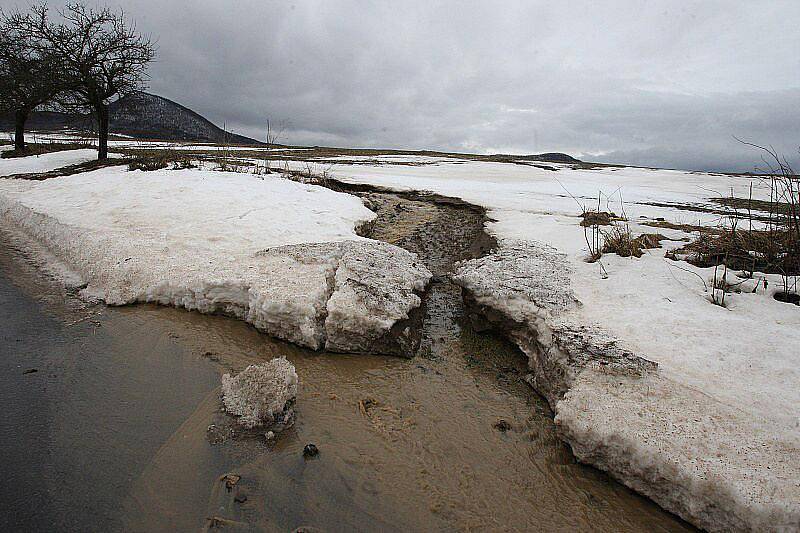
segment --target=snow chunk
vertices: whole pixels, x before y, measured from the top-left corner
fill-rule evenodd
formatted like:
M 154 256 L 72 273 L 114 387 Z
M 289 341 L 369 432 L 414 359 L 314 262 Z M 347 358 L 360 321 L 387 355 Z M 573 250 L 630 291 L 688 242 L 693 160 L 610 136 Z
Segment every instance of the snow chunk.
M 416 259 L 416 255 L 401 248 L 386 243 L 351 241 L 345 241 L 342 245 L 342 254 L 335 278 L 335 289 L 327 305 L 327 318 L 325 324 L 327 339 L 326 348 L 333 351 L 362 352 L 377 351 L 386 353 L 411 354 L 414 342 L 409 328 L 404 328 L 400 331 L 390 331 L 396 323 L 409 318 L 409 312 L 422 304 L 417 292 L 423 291 L 432 276 L 431 272 Z
M 618 340 L 596 325 L 582 325 L 566 319 L 561 319 L 554 321 L 539 321 L 537 325 L 529 328 L 518 328 L 511 331 L 510 335 L 529 359 L 529 366 L 532 372 L 526 380 L 547 399 L 554 411 L 558 409 L 559 403 L 586 369 L 610 375 L 639 378 L 656 369 L 658 365 L 633 353 L 621 346 Z
M 292 424 L 294 417 L 293 406 L 297 395 L 298 377 L 294 366 L 281 356 L 261 365 L 251 365 L 234 377 L 225 373 L 222 378 L 222 391 L 225 410 L 230 414 L 238 417 L 238 423 L 248 429 L 262 426 L 284 428 Z
M 571 269 L 565 255 L 544 244 L 533 241 L 504 240 L 499 242 L 498 249 L 484 257 L 459 263 L 452 278 L 459 285 L 467 289 L 476 300 L 499 310 L 514 321 L 522 323 L 539 317 L 543 312 L 550 313 L 572 308 L 580 304 L 570 288 L 570 277 Z
M 284 246 L 262 251 L 258 255 L 267 258 L 287 257 L 298 263 L 294 268 L 299 271 L 316 269 L 318 284 L 324 281 L 329 297 L 325 300 L 310 298 L 297 300 L 296 295 L 282 290 L 267 301 L 272 305 L 279 299 L 287 305 L 301 305 L 307 308 L 309 316 L 315 314 L 313 335 L 319 345 L 331 351 L 387 353 L 405 356 L 412 351 L 414 342 L 408 329 L 392 330 L 398 322 L 408 319 L 410 312 L 422 303 L 418 293 L 424 290 L 432 275 L 417 259 L 416 255 L 396 246 L 376 241 L 363 240 L 332 243 L 316 243 Z
M 650 497 L 661 505 L 709 531 L 797 531 L 800 527 L 800 492 L 797 457 L 800 439 L 788 436 L 766 419 L 755 422 L 749 414 L 731 405 L 710 401 L 707 393 L 669 379 L 660 372 L 635 380 L 585 371 L 558 405 L 555 421 L 577 458 L 609 472 L 632 488 Z

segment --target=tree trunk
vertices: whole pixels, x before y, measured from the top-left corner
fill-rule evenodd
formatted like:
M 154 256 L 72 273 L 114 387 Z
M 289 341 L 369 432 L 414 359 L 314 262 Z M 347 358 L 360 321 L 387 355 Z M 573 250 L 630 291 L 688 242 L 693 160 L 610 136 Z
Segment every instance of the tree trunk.
M 102 161 L 108 159 L 108 141 L 109 119 L 108 105 L 101 103 L 96 106 L 96 111 L 98 122 L 99 143 L 98 150 L 98 160 Z
M 28 109 L 18 109 L 15 114 L 15 151 L 20 152 L 24 151 L 25 147 L 25 126 L 29 113 Z

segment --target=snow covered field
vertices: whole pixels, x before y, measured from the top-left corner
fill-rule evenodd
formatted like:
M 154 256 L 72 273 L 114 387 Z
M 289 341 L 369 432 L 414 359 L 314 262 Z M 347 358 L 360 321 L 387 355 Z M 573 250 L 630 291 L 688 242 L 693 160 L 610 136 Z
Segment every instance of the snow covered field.
M 197 170 L 140 172 L 119 166 L 45 181 L 0 180 L 0 221 L 41 246 L 49 266 L 84 287 L 83 293 L 111 304 L 155 302 L 208 312 L 222 312 L 237 316 L 274 335 L 310 347 L 349 351 L 366 350 L 421 301 L 419 297 L 431 274 L 415 261 L 414 255 L 400 248 L 358 237 L 354 228 L 375 216 L 356 197 L 279 178 L 265 180 L 251 175 Z M 365 289 L 388 293 L 384 300 L 365 302 Z
M 30 156 L 22 158 L 0 158 L 0 177 L 15 174 L 40 173 L 47 172 L 63 167 L 87 162 L 97 158 L 97 150 L 83 149 L 81 150 L 73 150 L 48 153 L 36 156 Z
M 543 242 L 565 254 L 571 271 L 570 287 L 582 305 L 559 314 L 559 318 L 599 326 L 635 354 L 660 365 L 653 376 L 616 380 L 602 373 L 584 372 L 563 400 L 554 406 L 556 419 L 580 459 L 598 465 L 675 512 L 709 529 L 796 530 L 800 525 L 800 385 L 800 308 L 775 301 L 771 296 L 778 284 L 774 275 L 767 290 L 732 295 L 728 309 L 711 304 L 701 278 L 710 286 L 713 269 L 701 269 L 664 259 L 665 248 L 651 250 L 639 259 L 606 254 L 602 261 L 608 276 L 602 276 L 598 264 L 584 262 L 587 252 L 576 200 L 592 209 L 601 191 L 601 208 L 620 213 L 623 208 L 635 231 L 658 231 L 675 238 L 688 236 L 680 231 L 649 228 L 635 224 L 642 216 L 680 223 L 714 222 L 720 215 L 674 207 L 657 207 L 647 203 L 678 204 L 710 207 L 709 198 L 730 195 L 747 198 L 751 182 L 748 178 L 675 171 L 622 168 L 574 170 L 558 164 L 555 172 L 530 166 L 476 162 L 441 163 L 423 166 L 392 166 L 336 165 L 330 170 L 337 179 L 405 189 L 429 190 L 487 207 L 494 222 L 487 228 L 501 239 Z M 769 198 L 762 184 L 754 179 L 754 198 Z M 488 303 L 501 310 L 510 302 L 501 298 Z M 684 243 L 663 241 L 668 249 Z

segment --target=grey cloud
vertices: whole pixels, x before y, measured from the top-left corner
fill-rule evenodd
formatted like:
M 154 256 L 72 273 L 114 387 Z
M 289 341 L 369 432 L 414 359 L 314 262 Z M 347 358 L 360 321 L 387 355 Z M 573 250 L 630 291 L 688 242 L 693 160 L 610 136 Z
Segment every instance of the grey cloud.
M 524 153 L 558 150 L 601 161 L 680 168 L 750 170 L 759 156 L 732 139 L 733 135 L 768 144 L 795 157 L 800 139 L 800 2 L 728 2 L 454 2 L 407 1 L 378 3 L 354 1 L 333 2 L 113 0 L 159 41 L 159 56 L 151 71 L 153 92 L 176 100 L 219 122 L 261 139 L 266 118 L 289 120 L 286 143 Z M 0 0 L 0 5 L 11 5 L 15 0 Z

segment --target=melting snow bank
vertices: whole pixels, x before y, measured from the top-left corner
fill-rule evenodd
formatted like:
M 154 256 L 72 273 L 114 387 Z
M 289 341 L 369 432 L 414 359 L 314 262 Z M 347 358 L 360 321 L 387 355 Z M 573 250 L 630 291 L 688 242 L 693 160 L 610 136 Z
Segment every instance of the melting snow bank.
M 298 385 L 298 377 L 293 365 L 284 358 L 276 358 L 264 364 L 248 366 L 245 370 L 233 377 L 229 373 L 222 376 L 222 393 L 225 410 L 230 414 L 236 416 L 239 424 L 248 429 L 259 427 L 283 430 L 294 422 L 294 406 Z
M 452 279 L 464 289 L 463 295 L 473 321 L 479 329 L 484 321 L 506 332 L 518 345 L 529 358 L 532 383 L 554 409 L 584 370 L 592 370 L 608 374 L 639 377 L 657 368 L 656 364 L 635 355 L 619 346 L 615 340 L 596 326 L 580 325 L 562 316 L 564 312 L 580 305 L 569 286 L 570 268 L 565 256 L 551 247 L 532 241 L 502 241 L 499 249 L 488 256 L 459 263 Z
M 415 255 L 395 246 L 357 237 L 354 227 L 375 217 L 356 197 L 279 178 L 265 180 L 242 174 L 193 170 L 183 171 L 129 172 L 119 167 L 42 181 L 0 180 L 0 224 L 20 231 L 46 253 L 50 267 L 57 263 L 64 276 L 77 278 L 83 294 L 116 306 L 137 302 L 151 302 L 210 313 L 219 312 L 243 319 L 269 334 L 315 349 L 403 354 L 414 344 L 410 330 L 402 323 L 421 302 L 419 295 L 432 276 Z
M 489 256 L 460 263 L 452 279 L 461 286 L 471 316 L 505 331 L 529 357 L 532 385 L 546 397 L 554 411 L 556 424 L 579 460 L 603 468 L 624 483 L 695 524 L 712 531 L 794 531 L 800 527 L 800 440 L 791 428 L 783 428 L 681 382 L 659 369 L 655 363 L 634 354 L 596 325 L 580 325 L 576 319 L 580 306 L 570 287 L 570 265 L 566 256 L 547 246 L 531 241 L 502 241 L 499 249 Z
M 421 304 L 419 293 L 424 290 L 433 275 L 417 260 L 416 255 L 396 246 L 376 241 L 365 240 L 293 245 L 268 249 L 257 254 L 261 258 L 282 263 L 288 261 L 291 272 L 301 280 L 276 285 L 273 278 L 260 291 L 251 308 L 262 311 L 248 320 L 264 331 L 316 349 L 324 347 L 329 351 L 382 353 L 411 356 L 418 340 L 406 322 L 410 312 Z M 298 326 L 295 316 L 304 317 Z

